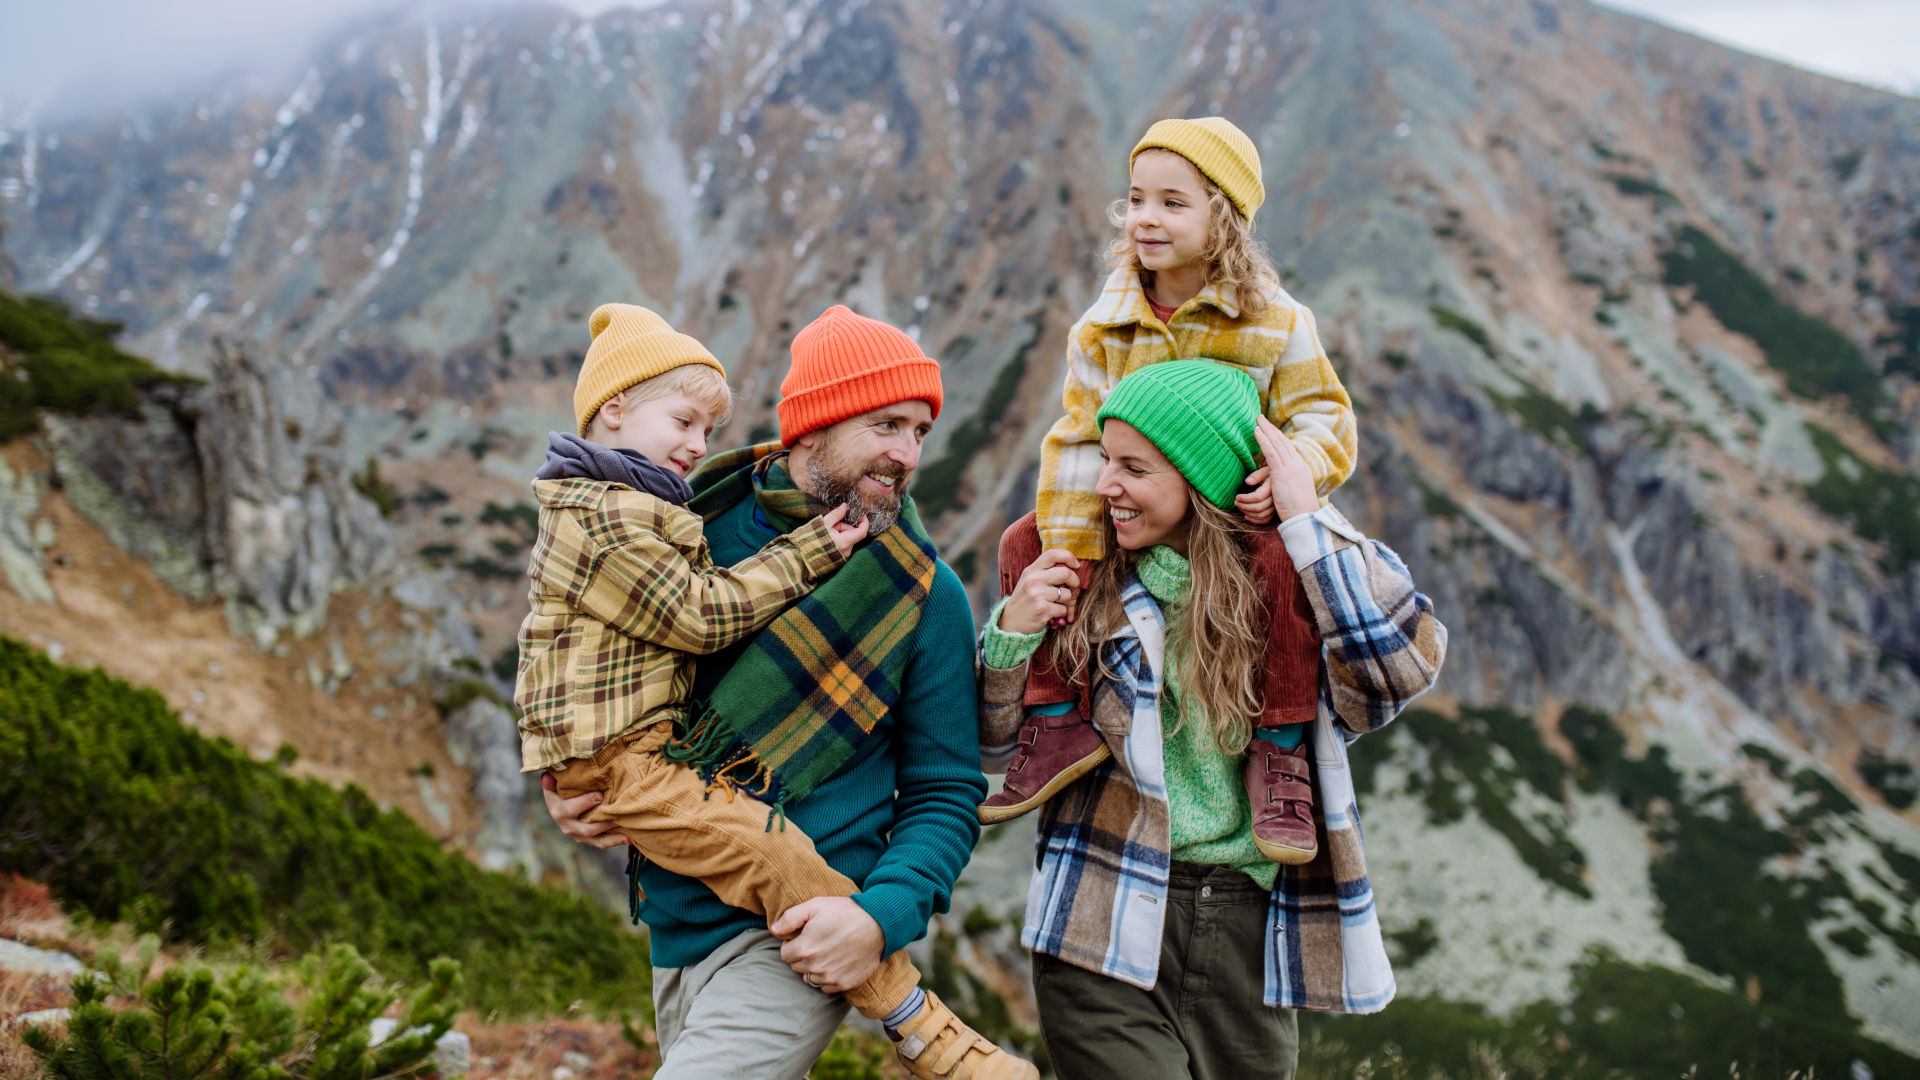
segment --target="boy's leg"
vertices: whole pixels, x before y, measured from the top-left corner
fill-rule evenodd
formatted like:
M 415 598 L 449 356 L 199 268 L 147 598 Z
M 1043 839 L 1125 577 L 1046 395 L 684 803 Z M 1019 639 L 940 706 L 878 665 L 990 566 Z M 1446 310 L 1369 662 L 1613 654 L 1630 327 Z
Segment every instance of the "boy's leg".
M 1008 765 L 1003 789 L 986 800 L 978 810 L 982 824 L 996 824 L 1024 815 L 1111 756 L 1109 748 L 1082 712 L 1077 691 L 1055 670 L 1049 649 L 1043 648 L 1029 660 L 1027 683 L 1023 698 L 1029 714 L 1017 733 L 1015 755 Z M 1033 513 L 1013 523 L 1003 535 L 999 550 L 999 568 L 1003 594 L 1009 593 L 1021 574 L 1042 552 Z M 1081 583 L 1084 587 L 1091 564 L 1081 564 Z
M 794 904 L 819 896 L 852 896 L 857 884 L 828 865 L 801 828 L 787 822 L 768 829 L 772 810 L 763 802 L 715 788 L 711 795 L 696 770 L 668 761 L 658 752 L 670 735 L 669 725 L 661 723 L 611 745 L 590 761 L 577 762 L 555 777 L 562 797 L 600 789 L 605 798 L 584 816 L 587 820 L 612 820 L 647 859 L 672 872 L 703 882 L 726 904 L 764 915 L 770 924 Z M 902 950 L 886 958 L 868 982 L 848 993 L 848 1001 L 867 1016 L 878 1019 L 906 1001 L 918 985 L 920 974 Z

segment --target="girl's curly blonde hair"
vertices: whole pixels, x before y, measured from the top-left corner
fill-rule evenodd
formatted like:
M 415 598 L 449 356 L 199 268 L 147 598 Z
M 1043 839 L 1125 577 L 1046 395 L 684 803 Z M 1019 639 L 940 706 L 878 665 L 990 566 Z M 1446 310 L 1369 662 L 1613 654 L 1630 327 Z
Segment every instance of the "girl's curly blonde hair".
M 1256 318 L 1263 314 L 1279 284 L 1279 276 L 1265 248 L 1247 219 L 1214 182 L 1194 167 L 1203 189 L 1208 207 L 1207 239 L 1200 258 L 1206 262 L 1208 283 L 1231 292 L 1243 318 Z M 1125 221 L 1130 199 L 1123 195 L 1108 206 L 1108 220 L 1118 231 L 1106 248 L 1106 263 L 1113 268 L 1130 267 L 1150 290 L 1153 283 L 1153 272 L 1140 264 L 1137 247 L 1126 234 Z M 1141 153 L 1168 153 L 1193 166 L 1185 157 L 1165 148 L 1149 148 Z

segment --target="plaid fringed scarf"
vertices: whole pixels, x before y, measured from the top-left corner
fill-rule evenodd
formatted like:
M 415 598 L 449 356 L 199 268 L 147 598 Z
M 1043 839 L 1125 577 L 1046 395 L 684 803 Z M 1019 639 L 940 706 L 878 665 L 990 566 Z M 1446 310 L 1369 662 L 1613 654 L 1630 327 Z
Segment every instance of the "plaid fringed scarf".
M 936 554 L 909 496 L 905 500 L 896 526 L 860 546 L 845 566 L 752 639 L 686 729 L 664 750 L 669 759 L 690 764 L 711 783 L 735 787 L 770 804 L 769 829 L 789 801 L 804 798 L 852 757 L 860 742 L 898 700 L 912 639 L 935 577 Z M 716 456 L 693 478 L 695 491 L 687 507 L 709 521 L 751 496 L 773 528 L 786 533 L 825 510 L 794 484 L 780 444 L 768 443 Z

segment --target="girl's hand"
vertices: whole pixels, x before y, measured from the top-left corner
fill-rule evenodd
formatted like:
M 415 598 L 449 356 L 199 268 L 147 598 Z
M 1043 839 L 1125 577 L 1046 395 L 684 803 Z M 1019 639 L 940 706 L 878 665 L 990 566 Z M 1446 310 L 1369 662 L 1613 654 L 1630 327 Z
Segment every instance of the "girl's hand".
M 1267 463 L 1268 476 L 1265 484 L 1274 512 L 1280 521 L 1316 510 L 1319 504 L 1311 467 L 1287 437 L 1265 416 L 1257 420 L 1256 437 Z
M 1252 489 L 1235 497 L 1236 507 L 1251 525 L 1264 526 L 1274 523 L 1275 511 L 1271 491 L 1265 484 L 1272 470 L 1264 466 L 1247 476 L 1245 483 Z
M 1000 614 L 1000 629 L 1011 633 L 1030 634 L 1045 630 L 1053 619 L 1067 619 L 1070 613 L 1070 603 L 1078 587 L 1079 560 L 1062 548 L 1045 550 L 1021 575 Z
M 822 519 L 830 531 L 831 538 L 843 561 L 850 556 L 854 547 L 868 535 L 868 521 L 864 518 L 853 524 L 845 524 L 844 520 L 849 512 L 849 506 L 843 503 L 829 511 Z

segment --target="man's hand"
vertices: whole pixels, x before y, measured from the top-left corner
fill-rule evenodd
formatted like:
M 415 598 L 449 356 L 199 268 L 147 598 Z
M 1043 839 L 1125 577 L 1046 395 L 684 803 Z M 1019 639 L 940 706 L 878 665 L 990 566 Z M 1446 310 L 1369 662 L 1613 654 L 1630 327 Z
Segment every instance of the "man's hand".
M 543 772 L 541 778 L 543 795 L 548 813 L 566 836 L 578 842 L 601 849 L 623 846 L 629 842 L 623 834 L 609 832 L 615 827 L 612 822 L 583 822 L 579 816 L 600 803 L 604 796 L 598 792 L 589 792 L 563 801 L 557 794 L 556 781 L 551 772 Z
M 791 907 L 770 927 L 772 933 L 786 940 L 781 949 L 781 959 L 810 984 L 827 993 L 843 993 L 865 982 L 876 970 L 882 958 L 885 936 L 876 921 L 851 899 L 843 897 L 817 897 Z

